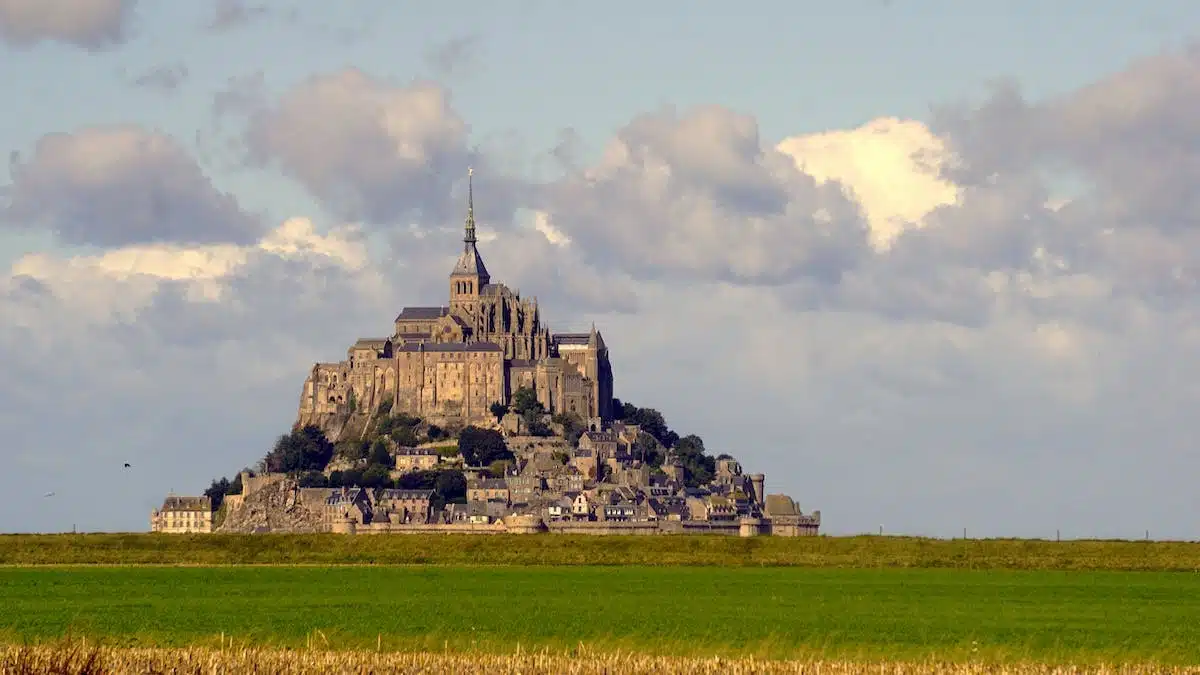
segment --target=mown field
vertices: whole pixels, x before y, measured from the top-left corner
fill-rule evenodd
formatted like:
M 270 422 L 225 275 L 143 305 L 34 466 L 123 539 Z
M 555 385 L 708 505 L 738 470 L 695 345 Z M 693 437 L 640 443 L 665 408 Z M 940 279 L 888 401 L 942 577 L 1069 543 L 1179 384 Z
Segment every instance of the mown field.
M 9 644 L 77 636 L 119 647 L 245 646 L 453 653 L 512 654 L 517 648 L 561 653 L 580 648 L 646 656 L 850 660 L 1078 663 L 1123 662 L 1200 664 L 1200 575 L 1178 573 L 915 569 L 839 569 L 609 566 L 539 567 L 450 566 L 70 567 L 0 568 L 0 637 Z
M 404 653 L 353 651 L 192 648 L 159 649 L 98 647 L 74 642 L 52 645 L 0 647 L 0 673 L 72 675 L 98 675 L 102 673 L 173 673 L 177 675 L 254 672 L 260 675 L 329 675 L 389 672 L 398 675 L 428 675 L 433 672 L 463 675 L 610 675 L 617 672 L 626 675 L 1066 675 L 1198 675 L 1200 667 L 1166 667 L 1149 664 L 1074 666 L 1068 668 L 1046 664 L 998 664 L 927 662 L 864 663 L 860 661 L 816 662 L 745 659 L 657 657 L 645 655 L 589 652 L 489 654 L 477 653 Z
M 879 536 L 792 538 L 766 537 L 745 539 L 721 536 L 605 537 L 586 536 L 450 535 L 338 536 L 330 535 L 238 535 L 64 534 L 60 535 L 0 535 L 0 565 L 87 564 L 227 565 L 263 564 L 604 565 L 705 566 L 737 567 L 786 566 L 825 568 L 908 568 L 1089 570 L 1200 571 L 1200 542 L 989 540 L 940 540 Z

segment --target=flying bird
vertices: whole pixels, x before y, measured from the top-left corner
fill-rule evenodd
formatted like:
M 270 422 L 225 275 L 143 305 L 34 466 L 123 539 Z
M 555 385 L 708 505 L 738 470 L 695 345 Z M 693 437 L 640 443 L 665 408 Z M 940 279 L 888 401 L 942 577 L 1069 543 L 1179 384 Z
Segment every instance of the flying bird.
M 130 468 L 131 466 L 131 464 L 127 462 L 125 463 L 124 464 L 124 468 Z
M 56 494 L 52 491 L 50 492 L 48 492 L 43 495 L 45 497 L 50 497 L 55 495 Z

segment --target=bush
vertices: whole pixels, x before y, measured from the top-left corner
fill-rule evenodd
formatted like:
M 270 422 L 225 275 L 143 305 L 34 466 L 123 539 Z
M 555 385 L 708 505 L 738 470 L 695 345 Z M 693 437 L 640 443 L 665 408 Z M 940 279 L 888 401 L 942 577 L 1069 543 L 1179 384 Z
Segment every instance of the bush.
M 329 486 L 329 479 L 323 473 L 316 471 L 310 471 L 300 476 L 298 483 L 299 487 L 304 488 L 322 488 Z

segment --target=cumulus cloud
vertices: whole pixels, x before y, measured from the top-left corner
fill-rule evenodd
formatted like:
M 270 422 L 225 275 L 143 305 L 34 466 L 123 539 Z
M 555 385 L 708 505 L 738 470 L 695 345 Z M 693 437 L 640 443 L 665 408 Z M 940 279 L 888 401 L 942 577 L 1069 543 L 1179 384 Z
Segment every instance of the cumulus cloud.
M 942 141 L 919 121 L 880 118 L 853 130 L 841 130 L 790 137 L 778 143 L 775 149 L 793 158 L 799 170 L 822 182 L 834 179 L 853 192 L 853 196 L 861 205 L 870 226 L 872 243 L 878 248 L 886 248 L 897 235 L 907 229 L 921 226 L 923 218 L 937 207 L 956 203 L 959 191 L 957 186 L 941 177 L 941 167 L 950 159 Z
M 185 149 L 170 136 L 133 126 L 90 127 L 73 133 L 55 133 L 41 137 L 28 161 L 15 156 L 11 165 L 12 183 L 6 188 L 8 204 L 0 203 L 0 223 L 14 229 L 49 229 L 65 244 L 106 246 L 158 242 L 208 243 L 226 241 L 243 243 L 254 240 L 261 229 L 257 219 L 242 211 L 234 197 L 217 189 Z
M 43 41 L 58 41 L 91 50 L 98 50 L 125 41 L 127 34 L 128 24 L 138 0 L 0 0 L 0 39 L 18 47 L 27 47 Z
M 299 183 L 342 218 L 377 224 L 391 224 L 405 219 L 444 224 L 456 215 L 458 201 L 451 198 L 451 186 L 465 182 L 466 167 L 483 160 L 467 146 L 469 127 L 453 108 L 447 91 L 430 81 L 401 85 L 374 78 L 354 68 L 314 77 L 283 94 L 275 103 L 253 114 L 245 138 L 251 161 L 262 166 L 276 166 Z M 508 191 L 489 187 L 505 185 L 496 172 L 479 171 L 478 190 L 494 194 L 493 207 L 504 207 L 503 199 L 510 199 Z
M 614 264 L 642 278 L 656 278 L 663 275 L 725 279 L 758 284 L 778 284 L 802 277 L 833 283 L 868 253 L 866 225 L 857 206 L 835 181 L 823 184 L 798 170 L 791 159 L 773 148 L 763 146 L 754 118 L 712 105 L 681 113 L 671 110 L 640 116 L 620 130 L 597 165 L 582 169 L 549 186 L 545 192 L 544 222 L 574 241 L 597 264 Z

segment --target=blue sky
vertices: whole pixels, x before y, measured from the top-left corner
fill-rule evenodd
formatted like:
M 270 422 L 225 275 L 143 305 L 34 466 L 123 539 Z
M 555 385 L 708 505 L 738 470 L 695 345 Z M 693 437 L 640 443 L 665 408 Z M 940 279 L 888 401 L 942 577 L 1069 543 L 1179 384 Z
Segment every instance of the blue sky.
M 520 191 L 485 186 L 481 211 L 497 240 L 483 249 L 493 273 L 547 297 L 562 328 L 599 323 L 614 348 L 619 396 L 664 409 L 670 422 L 768 473 L 768 483 L 825 512 L 832 532 L 866 531 L 886 512 L 906 531 L 948 535 L 968 524 L 996 534 L 1045 535 L 1049 516 L 1081 533 L 1121 536 L 1163 523 L 1172 536 L 1196 536 L 1195 523 L 1169 515 L 1193 504 L 1156 483 L 1191 468 L 1182 451 L 1193 390 L 1168 363 L 1191 354 L 1190 235 L 1166 222 L 1191 222 L 1191 207 L 1158 178 L 1186 174 L 1155 163 L 1134 171 L 1158 139 L 1191 132 L 1172 128 L 1194 65 L 1187 49 L 1200 5 L 1172 0 L 1144 6 L 1113 0 L 991 3 L 850 0 L 840 3 L 654 3 L 138 2 L 125 19 L 125 41 L 95 51 L 63 39 L 21 40 L 4 13 L 30 0 L 0 0 L 0 81 L 8 83 L 0 144 L 54 188 L 33 209 L 45 219 L 0 213 L 0 260 L 10 324 L 0 345 L 40 341 L 46 354 L 8 359 L 53 361 L 62 374 L 0 385 L 12 457 L 27 463 L 29 486 L 73 465 L 75 486 L 86 484 L 88 461 L 127 453 L 154 468 L 124 502 L 91 513 L 88 528 L 137 529 L 167 486 L 196 493 L 212 478 L 251 463 L 290 421 L 306 364 L 335 358 L 361 332 L 379 331 L 400 304 L 432 304 L 442 294 L 441 261 L 455 234 L 406 239 L 407 228 L 458 228 L 459 174 L 472 147 Z M 101 255 L 142 255 L 138 246 L 169 245 L 175 266 L 197 242 L 180 234 L 215 214 L 169 161 L 139 174 L 133 161 L 114 165 L 157 186 L 145 193 L 184 200 L 202 215 L 150 237 L 121 232 L 121 191 L 101 184 L 107 210 L 72 231 L 54 204 L 92 179 L 58 177 L 82 161 L 57 164 L 37 154 L 38 139 L 58 132 L 75 138 L 103 125 L 123 125 L 175 139 L 211 183 L 269 230 L 291 217 L 311 219 L 310 245 L 351 247 L 336 228 L 362 220 L 372 266 L 284 258 L 242 263 L 233 276 L 87 277 Z M 375 179 L 402 186 L 424 174 L 383 154 L 357 167 L 326 167 L 302 142 L 324 124 L 339 141 L 398 141 L 400 132 L 350 126 L 353 98 L 306 116 L 265 118 L 280 132 L 253 145 L 244 116 L 215 117 L 214 98 L 235 80 L 262 76 L 260 112 L 349 67 L 365 72 L 377 92 L 407 92 L 420 79 L 438 84 L 469 133 L 410 131 L 437 172 L 429 190 L 381 197 Z M 903 158 L 939 139 L 958 148 L 973 172 L 1001 177 L 996 187 L 957 183 L 975 195 L 954 205 Z M 138 429 L 114 423 L 92 447 L 55 430 L 56 452 L 40 450 L 47 409 L 66 385 L 79 401 L 62 427 L 130 417 Z M 1078 448 L 1115 443 L 1127 433 L 1160 467 L 1118 490 L 1132 467 L 1116 445 L 1089 460 Z M 569 129 L 583 141 L 577 169 L 554 169 L 547 155 Z M 850 203 L 781 170 L 780 159 L 854 190 Z M 873 233 L 907 220 L 891 252 L 862 251 L 862 219 Z M 330 295 L 293 300 L 288 289 L 314 283 L 359 294 L 361 306 Z M 153 69 L 186 68 L 175 88 L 138 87 L 132 82 Z M 1040 475 L 1009 519 L 994 508 L 1028 474 Z M 1096 475 L 1061 493 L 1047 477 L 1090 465 Z M 173 295 L 210 283 L 229 289 L 215 305 Z M 570 246 L 541 238 L 528 224 L 536 212 L 571 239 Z M 217 31 L 205 28 L 220 7 L 246 9 L 245 20 Z M 655 192 L 653 161 L 693 183 Z M 28 195 L 32 187 L 0 167 L 0 195 Z M 350 194 L 383 218 L 362 218 L 331 194 Z M 760 205 L 781 193 L 788 216 L 763 220 Z M 990 98 L 998 81 L 1016 82 L 1025 99 Z M 1144 190 L 1114 197 L 1099 188 L 1136 182 L 1151 175 Z M 310 333 L 290 303 L 330 319 Z M 858 128 L 888 117 L 916 125 L 868 133 Z M 1077 199 L 1067 210 L 1042 209 L 1069 185 Z M 216 436 L 178 445 L 172 432 L 181 426 Z M 663 242 L 697 241 L 674 251 L 631 243 L 661 236 Z M 614 134 L 646 160 L 613 158 Z M 784 367 L 755 359 L 785 347 L 792 355 Z M 1143 503 L 1113 520 L 1112 501 L 1124 497 Z M 581 179 L 597 170 L 613 181 L 604 192 Z M 841 235 L 813 235 L 832 211 Z M 1132 414 L 1152 391 L 1165 405 Z M 887 475 L 905 471 L 913 477 L 877 490 Z M 54 297 L 30 300 L 30 278 Z M 728 355 L 717 365 L 701 360 L 704 348 Z M 269 160 L 262 166 L 241 161 L 255 148 Z M 248 325 L 248 317 L 270 315 L 279 323 Z M 137 204 L 137 179 L 120 183 Z M 839 484 L 878 472 L 853 490 Z M 132 334 L 149 356 L 132 356 Z M 0 530 L 22 527 L 0 515 Z

